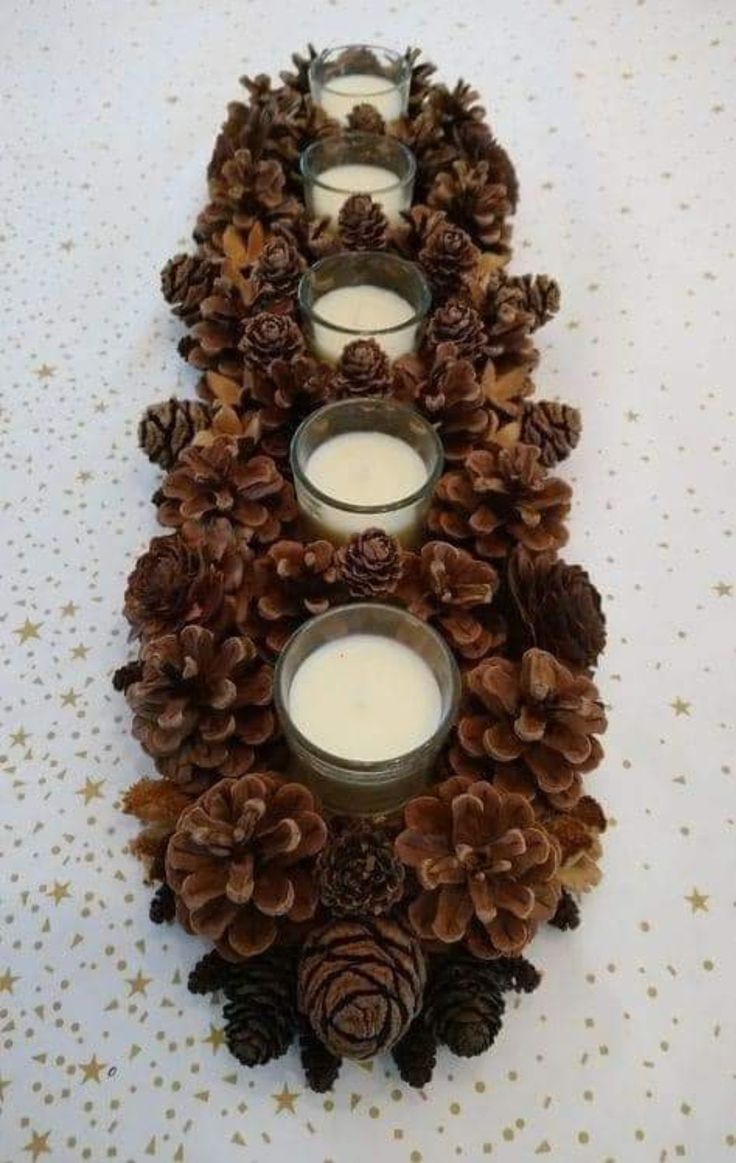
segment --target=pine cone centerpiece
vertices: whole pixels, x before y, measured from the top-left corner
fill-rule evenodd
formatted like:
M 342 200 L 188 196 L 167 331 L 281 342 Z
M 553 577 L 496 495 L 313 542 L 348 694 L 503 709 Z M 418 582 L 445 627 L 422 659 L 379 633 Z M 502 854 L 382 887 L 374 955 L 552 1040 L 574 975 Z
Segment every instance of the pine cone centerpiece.
M 316 877 L 322 903 L 336 917 L 376 916 L 387 912 L 401 899 L 404 883 L 404 868 L 394 854 L 392 846 L 383 833 L 368 826 L 358 825 L 347 829 L 333 838 L 321 852 L 316 864 Z
M 401 573 L 401 551 L 396 539 L 377 528 L 370 528 L 352 536 L 346 545 L 340 547 L 336 553 L 336 562 L 342 579 L 352 597 L 375 599 L 388 596 L 395 590 Z
M 329 392 L 334 398 L 388 396 L 392 391 L 392 379 L 389 359 L 375 339 L 359 339 L 351 342 L 344 347 Z
M 573 668 L 589 668 L 595 665 L 606 643 L 605 619 L 600 595 L 584 569 L 577 565 L 569 565 L 551 553 L 533 554 L 518 546 L 508 558 L 507 585 L 513 611 L 514 641 L 519 652 L 534 646 L 550 652 Z
M 295 962 L 291 950 L 272 948 L 235 969 L 231 968 L 224 985 L 226 1000 L 223 1010 L 225 1021 L 225 1036 L 229 1051 L 243 1064 L 250 1067 L 264 1064 L 286 1053 L 296 1033 L 297 1020 L 295 1002 Z
M 553 806 L 563 811 L 573 809 L 582 794 L 582 776 L 598 767 L 603 753 L 597 737 L 605 731 L 606 719 L 596 686 L 584 675 L 574 674 L 550 654 L 538 649 L 529 649 L 519 662 L 498 658 L 487 658 L 466 675 L 466 685 L 471 698 L 468 713 L 460 719 L 457 730 L 458 741 L 462 752 L 475 761 L 493 759 L 497 765 L 494 780 L 497 786 L 530 795 L 542 792 Z
M 177 895 L 178 918 L 188 931 L 210 938 L 221 956 L 232 962 L 256 956 L 274 944 L 281 920 L 304 921 L 314 916 L 318 896 L 309 865 L 324 844 L 327 832 L 323 819 L 316 812 L 313 797 L 303 785 L 283 782 L 272 773 L 259 773 L 220 781 L 203 794 L 182 816 L 168 846 L 166 859 L 167 881 Z
M 269 544 L 278 538 L 284 526 L 296 517 L 296 505 L 292 487 L 283 477 L 270 457 L 259 455 L 243 458 L 238 441 L 221 436 L 207 447 L 191 447 L 182 454 L 177 466 L 165 479 L 162 486 L 163 499 L 158 510 L 159 521 L 164 525 L 180 529 L 189 541 L 212 539 L 218 542 L 232 532 L 247 543 Z
M 471 540 L 479 557 L 504 557 L 517 542 L 536 552 L 558 548 L 566 542 L 568 536 L 564 521 L 570 506 L 571 488 L 560 479 L 548 477 L 539 462 L 539 450 L 521 443 L 509 448 L 477 449 L 467 456 L 464 468 L 447 472 L 439 482 L 429 520 L 430 530 L 453 541 Z
M 488 1051 L 501 1029 L 505 1005 L 502 988 L 495 970 L 495 964 L 466 954 L 451 954 L 437 959 L 431 970 L 425 996 L 423 1015 L 424 1021 L 439 1041 L 460 1057 L 472 1057 Z
M 256 587 L 258 594 L 254 616 L 247 626 L 255 638 L 275 654 L 279 652 L 298 625 L 307 618 L 325 612 L 342 594 L 335 550 L 330 542 L 323 540 L 308 542 L 283 540 L 276 543 L 257 561 L 255 569 Z
M 501 641 L 503 636 L 498 618 L 489 608 L 498 585 L 498 575 L 491 565 L 446 542 L 432 541 L 425 544 L 418 553 L 408 552 L 403 554 L 401 579 L 395 594 L 411 613 L 423 620 L 436 622 L 451 645 L 463 658 L 476 660 L 484 656 Z
M 316 1035 L 335 1056 L 364 1060 L 390 1048 L 401 1036 L 419 1011 L 426 973 L 424 957 L 418 942 L 403 925 L 381 917 L 370 920 L 341 920 L 330 923 L 312 933 L 303 949 L 298 975 L 298 1008 L 309 1021 Z
M 388 240 L 389 224 L 380 204 L 374 201 L 369 194 L 352 194 L 343 204 L 338 217 L 338 229 L 341 242 L 347 250 L 361 251 L 380 250 L 385 248 Z
M 434 795 L 413 799 L 404 810 L 406 828 L 395 841 L 397 855 L 415 874 L 422 890 L 410 905 L 408 913 L 414 930 L 422 939 L 448 944 L 463 941 L 474 956 L 486 959 L 518 954 L 532 938 L 539 923 L 553 916 L 559 895 L 559 847 L 535 817 L 533 806 L 523 796 L 503 792 L 485 781 L 455 775 L 438 786 Z
M 291 317 L 264 311 L 245 321 L 239 347 L 247 363 L 266 372 L 275 360 L 289 361 L 304 352 L 304 338 L 300 329 Z
M 523 442 L 538 447 L 540 451 L 540 462 L 548 467 L 552 467 L 566 458 L 577 445 L 581 434 L 581 419 L 579 410 L 571 406 L 550 401 L 527 402 L 521 416 L 521 438 Z
M 182 451 L 190 445 L 197 434 L 209 425 L 211 417 L 209 406 L 198 401 L 172 399 L 150 406 L 144 412 L 139 424 L 138 434 L 139 444 L 149 460 L 165 469 L 171 468 Z
M 134 713 L 133 734 L 166 777 L 185 784 L 203 771 L 238 774 L 251 768 L 255 749 L 273 738 L 277 727 L 271 707 L 272 689 L 272 670 L 258 659 L 254 644 L 246 637 L 221 638 L 199 625 L 190 625 L 178 632 L 150 640 L 141 648 L 142 678 L 127 688 L 125 697 Z
M 513 211 L 505 185 L 491 182 L 489 175 L 490 166 L 488 161 L 482 160 L 472 164 L 465 160 L 456 160 L 450 170 L 437 173 L 427 196 L 427 204 L 431 207 L 445 212 L 450 220 L 467 232 L 472 241 L 481 248 L 504 256 L 510 253 L 509 241 L 510 231 L 506 224 L 506 218 Z

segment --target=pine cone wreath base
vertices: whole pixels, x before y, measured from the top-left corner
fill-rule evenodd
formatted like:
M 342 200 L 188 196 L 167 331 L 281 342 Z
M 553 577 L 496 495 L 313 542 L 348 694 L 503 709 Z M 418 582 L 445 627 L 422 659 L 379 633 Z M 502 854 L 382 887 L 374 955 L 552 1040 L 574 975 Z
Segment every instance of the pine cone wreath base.
M 351 132 L 394 136 L 416 159 L 415 203 L 390 225 L 378 200 L 360 192 L 348 198 L 335 222 L 309 218 L 298 173 L 300 153 L 313 141 L 341 132 L 309 95 L 309 69 L 318 52 L 311 44 L 279 77 L 243 78 L 244 97 L 230 106 L 207 168 L 207 204 L 197 217 L 192 254 L 176 254 L 162 269 L 161 290 L 181 329 L 179 352 L 200 377 L 196 398 L 166 400 L 148 407 L 138 426 L 141 449 L 164 473 L 154 500 L 162 526 L 128 577 L 124 611 L 139 652 L 112 676 L 135 714 L 134 733 L 160 777 L 141 779 L 123 795 L 123 808 L 143 825 L 131 846 L 156 886 L 149 917 L 157 925 L 177 922 L 211 944 L 188 975 L 191 993 L 221 997 L 226 1044 L 243 1066 L 263 1065 L 297 1044 L 307 1085 L 319 1094 L 334 1087 L 343 1061 L 389 1053 L 403 1082 L 418 1089 L 430 1083 L 440 1046 L 466 1058 L 489 1050 L 501 1032 L 506 992 L 532 993 L 541 976 L 524 955 L 541 925 L 568 932 L 580 924 L 579 896 L 598 883 L 605 816 L 582 782 L 601 761 L 605 715 L 592 676 L 606 640 L 601 598 L 584 569 L 561 559 L 571 490 L 555 473 L 581 438 L 580 413 L 568 404 L 535 398 L 536 333 L 559 309 L 559 287 L 550 277 L 511 274 L 511 220 L 519 198 L 516 174 L 470 84 L 439 85 L 417 48 L 405 52 L 411 75 L 407 113 L 388 124 L 370 104 L 357 102 L 347 121 Z M 272 665 L 296 627 L 332 605 L 371 600 L 399 604 L 442 634 L 459 663 L 465 686 L 460 716 L 426 793 L 382 819 L 330 820 L 306 785 L 295 783 L 272 706 Z M 429 419 L 443 443 L 446 462 L 420 543 L 408 551 L 375 519 L 340 546 L 309 536 L 295 505 L 288 450 L 297 425 L 325 402 L 364 397 L 394 399 Z M 324 255 L 367 250 L 390 252 L 419 265 L 433 297 L 417 351 L 392 361 L 374 338 L 348 342 L 334 368 L 312 355 L 297 301 L 302 272 Z

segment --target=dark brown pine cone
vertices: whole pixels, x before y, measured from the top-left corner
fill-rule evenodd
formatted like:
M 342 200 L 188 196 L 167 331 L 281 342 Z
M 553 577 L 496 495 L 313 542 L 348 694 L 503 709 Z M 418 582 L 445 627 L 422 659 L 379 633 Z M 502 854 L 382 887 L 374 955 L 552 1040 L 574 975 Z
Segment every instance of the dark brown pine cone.
M 540 448 L 540 462 L 548 467 L 553 467 L 566 458 L 577 445 L 581 434 L 581 417 L 578 409 L 568 405 L 550 401 L 527 401 L 521 414 L 521 440 L 525 443 Z
M 431 78 L 436 73 L 437 69 L 435 65 L 428 61 L 420 61 L 421 55 L 421 49 L 411 47 L 404 53 L 411 68 L 411 73 L 408 112 L 410 117 L 415 117 L 420 111 L 427 97 L 432 86 Z
M 432 352 L 444 343 L 453 343 L 456 357 L 466 359 L 474 363 L 484 358 L 487 353 L 488 343 L 483 324 L 478 312 L 466 301 L 461 299 L 450 299 L 435 310 L 428 320 L 423 339 L 424 346 Z
M 260 300 L 275 300 L 291 297 L 295 295 L 301 275 L 306 267 L 306 263 L 293 244 L 284 238 L 273 238 L 263 248 L 253 268 L 252 278 Z
M 226 1042 L 231 1053 L 243 1064 L 251 1067 L 264 1064 L 286 1053 L 296 1033 L 297 1022 L 295 1006 L 295 967 L 293 954 L 289 949 L 272 949 L 247 961 L 228 977 L 224 985 L 226 1000 L 223 1010 Z
M 337 549 L 336 560 L 341 577 L 352 597 L 373 598 L 386 597 L 396 589 L 401 573 L 401 551 L 397 540 L 378 528 L 370 528 L 351 537 L 347 544 Z
M 140 661 L 133 661 L 118 668 L 113 672 L 112 683 L 113 689 L 119 692 L 125 692 L 132 683 L 140 681 L 144 667 Z
M 286 190 L 286 176 L 280 163 L 274 159 L 256 160 L 249 149 L 237 149 L 209 178 L 210 202 L 198 216 L 195 232 L 195 240 L 221 250 L 223 232 L 229 224 L 247 234 L 257 222 L 271 229 L 276 222 L 290 221 L 299 213 L 300 205 Z
M 423 268 L 436 294 L 441 298 L 447 298 L 462 292 L 467 288 L 478 267 L 480 256 L 480 252 L 466 232 L 445 219 L 430 234 L 418 255 L 418 262 Z
M 214 949 L 204 954 L 189 973 L 187 988 L 192 994 L 199 995 L 212 993 L 223 988 L 226 983 L 237 973 L 237 966 L 233 963 L 226 960 Z
M 475 122 L 467 122 L 459 127 L 457 135 L 459 152 L 472 163 L 485 162 L 489 166 L 488 179 L 490 183 L 502 185 L 506 189 L 512 213 L 517 209 L 519 194 L 519 182 L 514 166 L 507 152 L 494 137 L 487 124 Z
M 300 1053 L 301 1063 L 309 1089 L 317 1093 L 326 1093 L 332 1090 L 334 1083 L 339 1075 L 342 1059 L 333 1055 L 309 1028 L 303 1028 L 300 1037 Z
M 201 318 L 200 309 L 201 302 L 213 293 L 214 283 L 221 274 L 220 264 L 200 255 L 177 254 L 166 263 L 161 273 L 161 287 L 164 298 L 172 307 L 173 312 L 190 327 Z
M 403 1034 L 420 1009 L 426 972 L 424 957 L 419 943 L 404 926 L 387 918 L 379 917 L 371 920 L 343 920 L 332 922 L 312 932 L 304 946 L 298 972 L 298 1008 L 310 1023 L 314 1032 L 335 1056 L 364 1060 L 390 1048 Z
M 370 195 L 357 193 L 350 196 L 343 204 L 338 217 L 338 229 L 341 241 L 346 249 L 358 251 L 382 250 L 387 245 L 389 226 L 388 221 L 379 203 L 374 201 Z
M 601 596 L 582 567 L 568 564 L 551 553 L 533 554 L 519 546 L 509 557 L 507 576 L 508 593 L 511 600 L 510 625 L 512 642 L 517 652 L 536 646 L 553 654 L 574 668 L 589 668 L 595 665 L 606 643 L 605 618 L 602 611 Z
M 580 910 L 578 904 L 568 890 L 563 889 L 557 909 L 549 924 L 562 931 L 569 931 L 578 928 L 580 924 Z
M 262 448 L 281 463 L 282 459 L 288 464 L 288 446 L 294 428 L 306 414 L 324 403 L 330 390 L 333 369 L 301 353 L 289 359 L 278 358 L 270 362 L 267 373 L 257 368 L 246 368 L 244 375 L 244 395 L 260 405 L 257 415 L 264 429 Z
M 362 103 L 353 107 L 347 118 L 348 129 L 354 132 L 359 132 L 376 135 L 382 135 L 386 133 L 386 125 L 384 119 L 375 107 L 367 103 Z
M 517 993 L 532 993 L 538 988 L 542 980 L 542 976 L 535 966 L 522 956 L 502 957 L 495 960 L 492 965 L 500 986 L 506 992 L 513 991 Z
M 356 339 L 344 347 L 335 373 L 330 386 L 330 394 L 335 398 L 375 396 L 391 395 L 392 383 L 390 361 L 376 339 Z
M 469 359 L 458 358 L 458 350 L 453 343 L 443 342 L 432 351 L 428 350 L 418 357 L 413 355 L 402 357 L 393 365 L 394 393 L 399 400 L 413 403 L 435 427 L 442 440 L 446 459 L 453 462 L 464 462 L 468 455 L 499 423 L 485 400 L 484 387 Z
M 182 338 L 178 345 L 179 354 L 192 366 L 201 371 L 214 371 L 226 376 L 238 377 L 242 368 L 242 357 L 237 350 L 247 309 L 239 288 L 229 278 L 221 277 L 215 281 L 212 294 L 200 303 L 200 318 L 192 324 L 190 333 Z
M 439 172 L 435 178 L 427 198 L 427 205 L 446 212 L 449 219 L 466 231 L 472 240 L 483 249 L 506 256 L 510 251 L 509 242 L 510 230 L 505 221 L 512 210 L 505 185 L 492 183 L 489 176 L 489 163 L 483 160 L 473 165 L 465 160 L 454 161 L 450 171 Z
M 503 994 L 494 970 L 494 962 L 485 962 L 475 957 L 460 953 L 438 958 L 432 967 L 427 986 L 422 1017 L 437 1039 L 455 1054 L 462 1057 L 473 1057 L 489 1050 L 501 1028 L 505 1006 Z
M 207 405 L 198 401 L 172 399 L 147 407 L 140 421 L 138 432 L 139 445 L 152 463 L 156 463 L 165 469 L 171 468 L 182 451 L 190 445 L 197 433 L 209 426 L 211 414 Z
M 322 903 L 334 916 L 375 916 L 386 913 L 401 899 L 404 883 L 404 867 L 394 854 L 392 845 L 383 833 L 368 826 L 349 827 L 330 841 L 317 859 L 316 877 Z
M 239 346 L 246 362 L 267 372 L 270 364 L 277 360 L 288 361 L 303 353 L 305 344 L 302 332 L 293 319 L 287 316 L 266 312 L 262 312 L 247 320 L 243 327 L 242 337 Z
M 149 907 L 149 918 L 153 924 L 161 924 L 173 921 L 176 914 L 176 905 L 174 893 L 167 884 L 162 884 L 155 892 Z
M 489 282 L 481 310 L 494 355 L 500 355 L 515 351 L 526 344 L 530 335 L 553 317 L 559 308 L 560 296 L 558 284 L 547 276 L 508 276 L 502 271 L 496 271 Z
M 431 1081 L 436 1061 L 436 1038 L 427 1026 L 421 1014 L 414 1021 L 401 1039 L 393 1047 L 392 1056 L 396 1064 L 402 1081 L 415 1088 L 422 1088 Z

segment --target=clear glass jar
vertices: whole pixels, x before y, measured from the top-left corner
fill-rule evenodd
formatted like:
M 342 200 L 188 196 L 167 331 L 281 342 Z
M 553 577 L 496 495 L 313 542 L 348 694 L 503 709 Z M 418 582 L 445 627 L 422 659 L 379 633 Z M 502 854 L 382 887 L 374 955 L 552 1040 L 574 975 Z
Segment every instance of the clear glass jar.
M 392 812 L 423 789 L 431 779 L 438 754 L 456 718 L 460 701 L 461 681 L 459 669 L 447 644 L 434 629 L 400 608 L 378 603 L 365 602 L 336 607 L 304 623 L 289 640 L 277 660 L 274 679 L 274 697 L 277 714 L 293 759 L 293 775 L 311 787 L 328 811 L 354 815 L 379 815 Z M 440 691 L 441 707 L 439 722 L 430 736 L 414 749 L 391 759 L 370 761 L 353 760 L 323 751 L 296 727 L 289 712 L 290 691 L 295 674 L 304 661 L 321 646 L 352 634 L 382 636 L 406 646 L 418 654 L 432 672 Z
M 414 351 L 418 347 L 420 330 L 431 304 L 431 295 L 426 279 L 417 265 L 393 254 L 381 251 L 356 251 L 327 256 L 310 267 L 301 278 L 298 295 L 303 327 L 311 347 L 320 358 L 334 365 L 338 362 L 345 346 L 353 340 L 375 338 L 391 361 Z
M 291 442 L 290 458 L 297 500 L 305 525 L 313 536 L 325 538 L 335 543 L 343 543 L 355 533 L 370 528 L 381 528 L 407 546 L 416 545 L 421 538 L 425 518 L 435 488 L 443 469 L 443 450 L 441 440 L 432 425 L 414 409 L 390 400 L 378 398 L 355 398 L 328 404 L 310 414 L 297 430 Z M 401 440 L 421 459 L 426 470 L 426 481 L 410 495 L 399 496 L 390 503 L 375 505 L 350 504 L 321 490 L 308 477 L 308 462 L 315 450 L 327 440 L 348 433 L 381 433 Z M 364 455 L 371 449 L 357 450 Z
M 351 111 L 356 105 L 371 104 L 388 124 L 403 115 L 407 111 L 411 76 L 411 65 L 405 55 L 379 46 L 357 44 L 342 46 L 325 50 L 314 59 L 309 70 L 310 89 L 313 99 L 330 116 L 345 125 Z
M 335 225 L 343 204 L 352 194 L 369 194 L 374 201 L 380 204 L 389 223 L 394 224 L 400 221 L 401 212 L 410 209 L 417 163 L 412 152 L 393 136 L 357 133 L 315 140 L 301 155 L 300 166 L 303 178 L 305 200 L 309 214 L 315 218 L 330 218 Z

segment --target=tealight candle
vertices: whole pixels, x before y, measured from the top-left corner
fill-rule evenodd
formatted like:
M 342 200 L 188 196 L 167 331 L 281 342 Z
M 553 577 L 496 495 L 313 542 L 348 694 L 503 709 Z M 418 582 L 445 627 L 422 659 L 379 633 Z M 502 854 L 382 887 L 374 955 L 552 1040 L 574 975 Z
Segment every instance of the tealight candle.
M 302 154 L 300 161 L 306 205 L 312 217 L 331 219 L 334 225 L 344 202 L 353 194 L 367 194 L 382 207 L 383 212 L 391 224 L 398 222 L 402 211 L 410 208 L 416 167 L 414 156 L 401 142 L 391 136 L 360 133 L 348 133 L 338 137 L 327 137 L 313 142 Z
M 363 815 L 392 811 L 425 786 L 457 711 L 461 686 L 458 668 L 445 641 L 429 626 L 400 608 L 379 603 L 357 603 L 333 608 L 303 624 L 278 657 L 274 679 L 274 701 L 284 734 L 295 762 L 295 776 L 312 785 L 327 810 Z
M 303 422 L 292 441 L 291 462 L 296 494 L 302 517 L 314 536 L 341 543 L 367 528 L 380 528 L 410 546 L 419 539 L 431 496 L 442 469 L 442 445 L 433 427 L 413 409 L 389 400 L 367 398 L 339 401 L 315 411 Z
M 374 338 L 392 361 L 415 350 L 418 343 L 419 330 L 429 307 L 431 296 L 424 276 L 416 265 L 385 251 L 341 253 L 324 258 L 306 271 L 300 282 L 299 299 L 303 320 L 312 348 L 319 357 L 330 363 L 337 363 L 345 346 L 356 339 Z
M 346 125 L 350 113 L 356 105 L 369 104 L 388 122 L 398 119 L 407 110 L 411 69 L 407 58 L 396 52 L 375 46 L 354 45 L 325 50 L 310 65 L 310 90 L 315 101 L 331 117 Z

